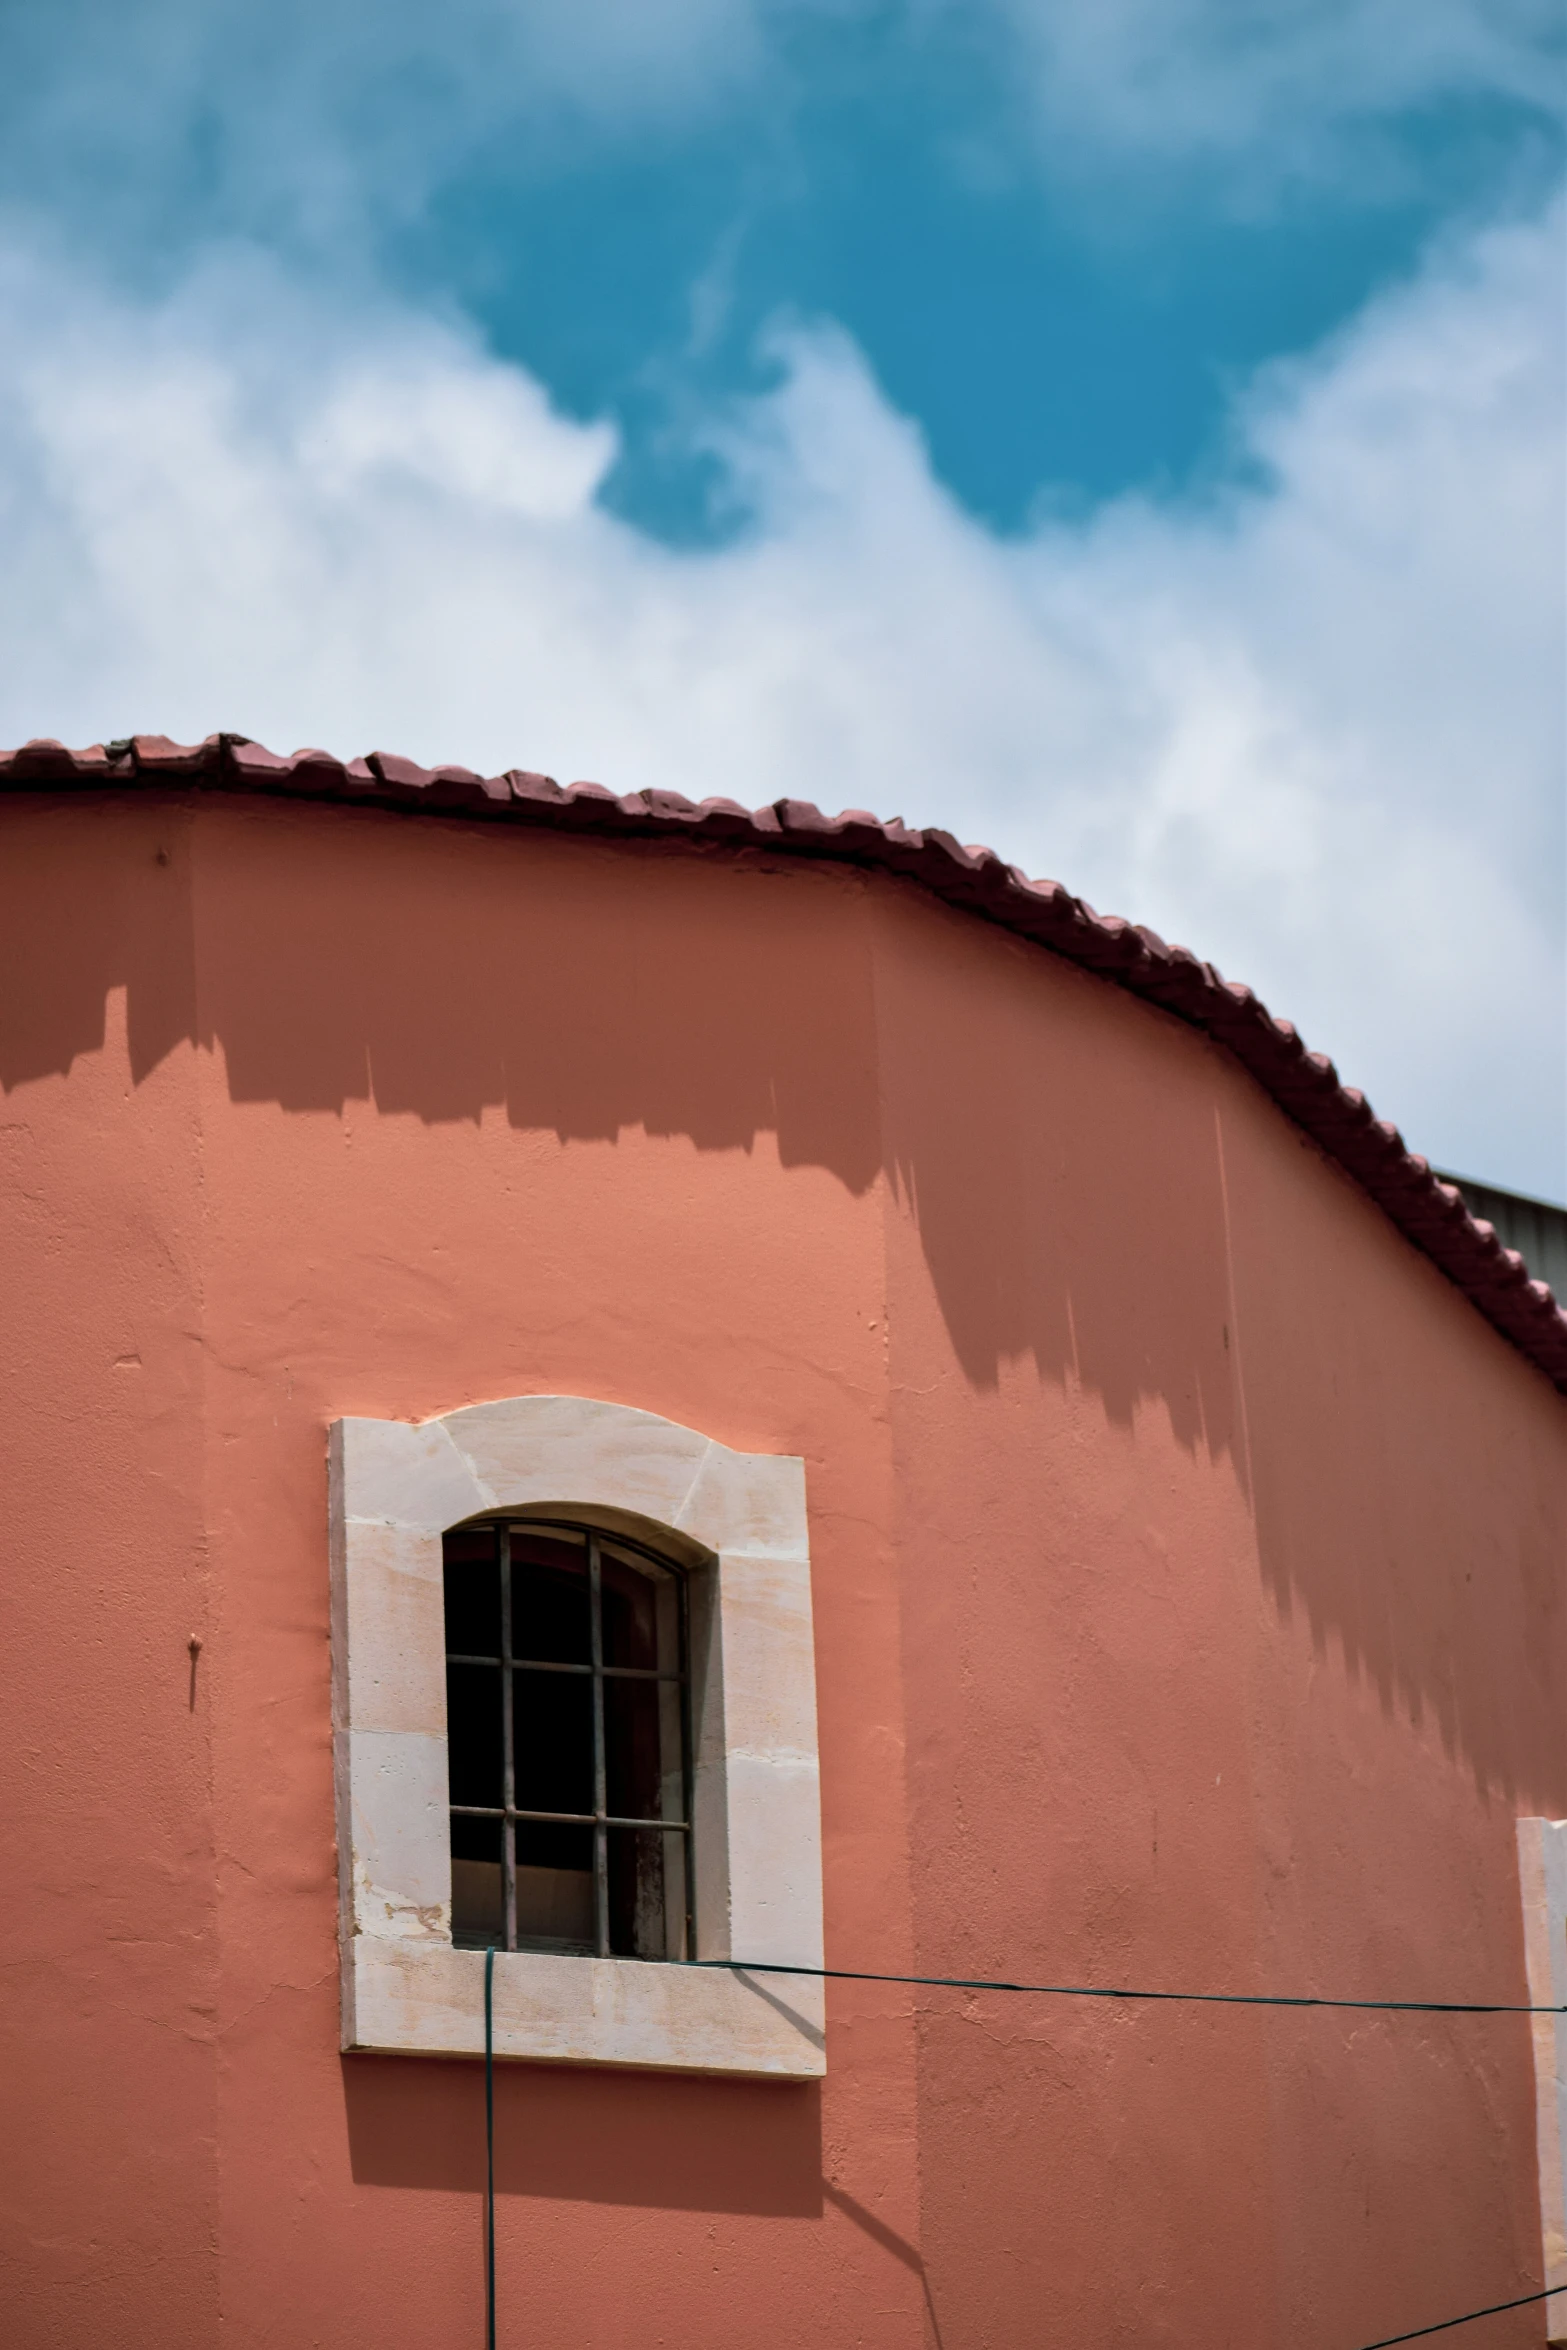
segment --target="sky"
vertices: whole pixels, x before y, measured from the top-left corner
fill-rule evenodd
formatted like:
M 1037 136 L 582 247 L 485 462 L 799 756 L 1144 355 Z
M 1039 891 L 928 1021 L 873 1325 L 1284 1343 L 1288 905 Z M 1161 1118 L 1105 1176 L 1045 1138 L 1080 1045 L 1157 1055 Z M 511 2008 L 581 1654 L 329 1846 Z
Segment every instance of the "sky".
M 242 731 L 285 751 L 307 743 L 764 802 L 784 795 L 942 826 L 1184 944 L 1256 989 L 1439 1166 L 1567 1200 L 1567 843 L 1563 412 L 1567 41 L 1556 0 L 642 0 L 381 0 L 6 0 L 0 40 L 0 741 Z

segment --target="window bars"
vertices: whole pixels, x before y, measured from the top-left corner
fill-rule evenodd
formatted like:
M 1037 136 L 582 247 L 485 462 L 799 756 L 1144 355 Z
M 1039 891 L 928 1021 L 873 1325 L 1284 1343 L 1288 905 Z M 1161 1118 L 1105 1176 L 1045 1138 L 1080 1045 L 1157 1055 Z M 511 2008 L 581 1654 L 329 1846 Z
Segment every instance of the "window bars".
M 446 1649 L 454 1940 L 461 1945 L 660 1959 L 694 1957 L 689 1595 L 684 1574 L 638 1542 L 570 1523 L 498 1518 L 455 1530 L 444 1538 Z

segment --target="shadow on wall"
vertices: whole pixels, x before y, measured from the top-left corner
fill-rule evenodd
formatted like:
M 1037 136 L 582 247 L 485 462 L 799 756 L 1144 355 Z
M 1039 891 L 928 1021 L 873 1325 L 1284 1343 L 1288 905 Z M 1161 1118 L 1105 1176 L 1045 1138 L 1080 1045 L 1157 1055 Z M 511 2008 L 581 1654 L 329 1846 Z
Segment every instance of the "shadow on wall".
M 7 826 L 31 836 L 0 877 L 0 1090 L 61 1071 L 104 1042 L 106 997 L 124 987 L 132 1074 L 138 1084 L 181 1042 L 223 1048 L 232 1098 L 335 1114 L 356 1100 L 431 1123 L 471 1121 L 502 1105 L 512 1125 L 569 1140 L 614 1140 L 627 1128 L 688 1138 L 700 1151 L 745 1150 L 770 1133 L 786 1166 L 817 1165 L 861 1195 L 884 1169 L 912 1203 L 944 1316 L 970 1382 L 992 1387 L 1006 1358 L 1032 1357 L 1046 1377 L 1074 1376 L 1125 1423 L 1141 1396 L 1163 1396 L 1183 1444 L 1230 1450 L 1229 1369 L 1212 1303 L 1224 1246 L 1203 1104 L 1169 1074 L 1165 1024 L 1094 981 L 884 878 L 752 854 L 714 858 L 661 843 L 631 848 L 329 807 L 226 801 L 205 804 L 198 848 L 191 802 L 104 797 L 10 806 Z M 1039 987 L 1071 991 L 1077 1017 L 1052 1024 L 1039 1018 Z M 1148 1158 L 1165 1169 L 1160 1224 L 1146 1217 Z
M 106 995 L 125 986 L 133 1076 L 139 1084 L 178 1043 L 222 1044 L 233 1099 L 276 1102 L 287 1111 L 339 1111 L 355 1100 L 432 1123 L 474 1120 L 503 1104 L 512 1124 L 574 1140 L 613 1139 L 627 1126 L 690 1137 L 701 1149 L 749 1148 L 759 1131 L 776 1131 L 786 1163 L 828 1166 L 858 1192 L 873 1180 L 878 1160 L 863 938 L 843 923 L 843 899 L 861 887 L 854 874 L 817 875 L 826 888 L 791 890 L 779 939 L 777 880 L 755 859 L 720 879 L 709 862 L 657 844 L 633 850 L 336 809 L 233 803 L 205 807 L 198 852 L 191 806 L 105 800 L 7 809 L 9 832 L 32 835 L 0 877 L 0 1089 L 67 1069 L 76 1056 L 102 1046 Z
M 817 2219 L 828 2204 L 919 2280 L 934 2342 L 943 2341 L 925 2263 L 915 2246 L 823 2175 L 820 2084 L 735 2082 L 529 2064 L 496 2069 L 496 2188 L 498 2196 L 648 2209 Z M 485 2185 L 484 2079 L 477 2063 L 439 2065 L 357 2055 L 340 2060 L 351 2168 L 356 2185 L 455 2193 L 478 2199 Z
M 1281 1619 L 1304 1613 L 1318 1657 L 1336 1647 L 1350 1676 L 1464 1762 L 1481 1790 L 1558 1815 L 1567 1804 L 1554 1695 L 1567 1664 L 1559 1398 L 1220 1050 L 1088 976 L 943 907 L 900 919 L 889 892 L 877 945 L 878 1035 L 889 1177 L 910 1203 L 947 1328 L 971 1382 L 988 1385 L 1008 1358 L 1076 1384 L 1119 1426 L 1154 1404 L 1187 1454 L 1227 1465 L 1250 1513 L 1260 1576 Z M 1487 1390 L 1475 1374 L 1487 1354 L 1497 1375 Z
M 875 2244 L 912 2272 L 919 2282 L 924 2297 L 926 2320 L 936 2350 L 945 2350 L 945 2339 L 939 2320 L 927 2264 L 919 2249 L 856 2199 L 824 2178 L 821 2189 L 827 2201 Z
M 475 1120 L 501 1106 L 515 1128 L 611 1142 L 626 1128 L 686 1137 L 701 1151 L 748 1150 L 770 1133 L 786 1166 L 820 1166 L 857 1195 L 882 1175 L 912 1207 L 931 1283 L 964 1374 L 975 1389 L 994 1387 L 1009 1361 L 1094 1398 L 1118 1426 L 1152 1403 L 1190 1456 L 1227 1463 L 1254 1512 L 1264 1577 L 1282 1613 L 1304 1604 L 1319 1648 L 1334 1636 L 1387 1705 L 1432 1712 L 1483 1783 L 1527 1786 L 1543 1732 L 1531 1691 L 1554 1659 L 1526 1653 L 1516 1560 L 1436 1586 L 1419 1533 L 1359 1504 L 1389 1490 L 1389 1460 L 1358 1399 L 1391 1381 L 1366 1327 L 1367 1376 L 1338 1388 L 1346 1335 L 1310 1275 L 1350 1241 L 1398 1287 L 1405 1277 L 1358 1194 L 1346 1223 L 1342 1181 L 1306 1148 L 1281 1155 L 1271 1138 L 1291 1131 L 1214 1049 L 1089 977 L 887 879 L 751 853 L 714 859 L 674 845 L 619 846 L 342 808 L 107 796 L 11 803 L 0 887 L 0 1086 L 11 1092 L 103 1044 L 106 996 L 125 988 L 132 1073 L 139 1084 L 180 1042 L 222 1046 L 233 1098 L 334 1114 L 356 1100 L 431 1123 Z M 1239 1429 L 1232 1295 L 1238 1244 L 1218 1133 L 1221 1102 L 1262 1140 L 1272 1221 L 1251 1240 L 1240 1322 L 1271 1331 L 1268 1353 L 1247 1341 L 1251 1455 Z M 1452 1349 L 1450 1496 L 1476 1472 L 1462 1429 L 1468 1349 Z M 1304 1339 L 1312 1318 L 1310 1428 L 1302 1417 Z M 1552 1531 L 1541 1503 L 1539 1579 L 1549 1580 Z M 1472 1311 L 1431 1272 L 1448 1311 L 1472 1325 Z
M 496 2068 L 496 2186 L 500 2195 L 664 2209 L 816 2217 L 822 2209 L 820 2085 L 734 2082 L 528 2064 Z M 481 2194 L 486 2180 L 483 2067 L 356 2055 L 341 2061 L 352 2173 L 357 2184 Z
M 1228 1330 L 1226 1236 L 1212 1103 L 1214 1047 L 1099 981 L 1018 940 L 951 910 L 884 893 L 876 943 L 879 1059 L 888 1176 L 911 1208 L 948 1332 L 971 1383 L 993 1386 L 1003 1362 L 1023 1360 L 1098 1397 L 1111 1422 L 1129 1427 L 1140 1404 L 1157 1400 L 1184 1450 L 1229 1459 L 1244 1486 L 1247 1468 L 1237 1435 Z

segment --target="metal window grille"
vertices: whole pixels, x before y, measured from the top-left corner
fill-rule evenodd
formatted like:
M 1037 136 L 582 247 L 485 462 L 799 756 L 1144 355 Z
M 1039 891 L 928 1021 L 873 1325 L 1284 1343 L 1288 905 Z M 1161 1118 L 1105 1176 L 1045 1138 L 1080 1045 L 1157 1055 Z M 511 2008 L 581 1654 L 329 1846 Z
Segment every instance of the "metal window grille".
M 445 1537 L 446 1652 L 455 1940 L 466 1946 L 589 1952 L 602 1957 L 679 1958 L 695 1955 L 688 1588 L 682 1571 L 636 1541 L 564 1522 L 496 1519 L 456 1529 Z

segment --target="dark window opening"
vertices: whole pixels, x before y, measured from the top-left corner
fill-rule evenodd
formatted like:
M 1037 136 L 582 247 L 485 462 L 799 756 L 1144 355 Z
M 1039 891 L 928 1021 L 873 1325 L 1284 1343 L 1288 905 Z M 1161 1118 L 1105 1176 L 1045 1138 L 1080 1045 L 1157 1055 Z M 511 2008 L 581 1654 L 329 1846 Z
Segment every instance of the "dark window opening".
M 449 1533 L 443 1538 L 454 1943 L 458 1945 L 663 1960 L 693 1956 L 687 1590 L 681 1572 L 629 1539 L 563 1524 L 501 1519 Z

